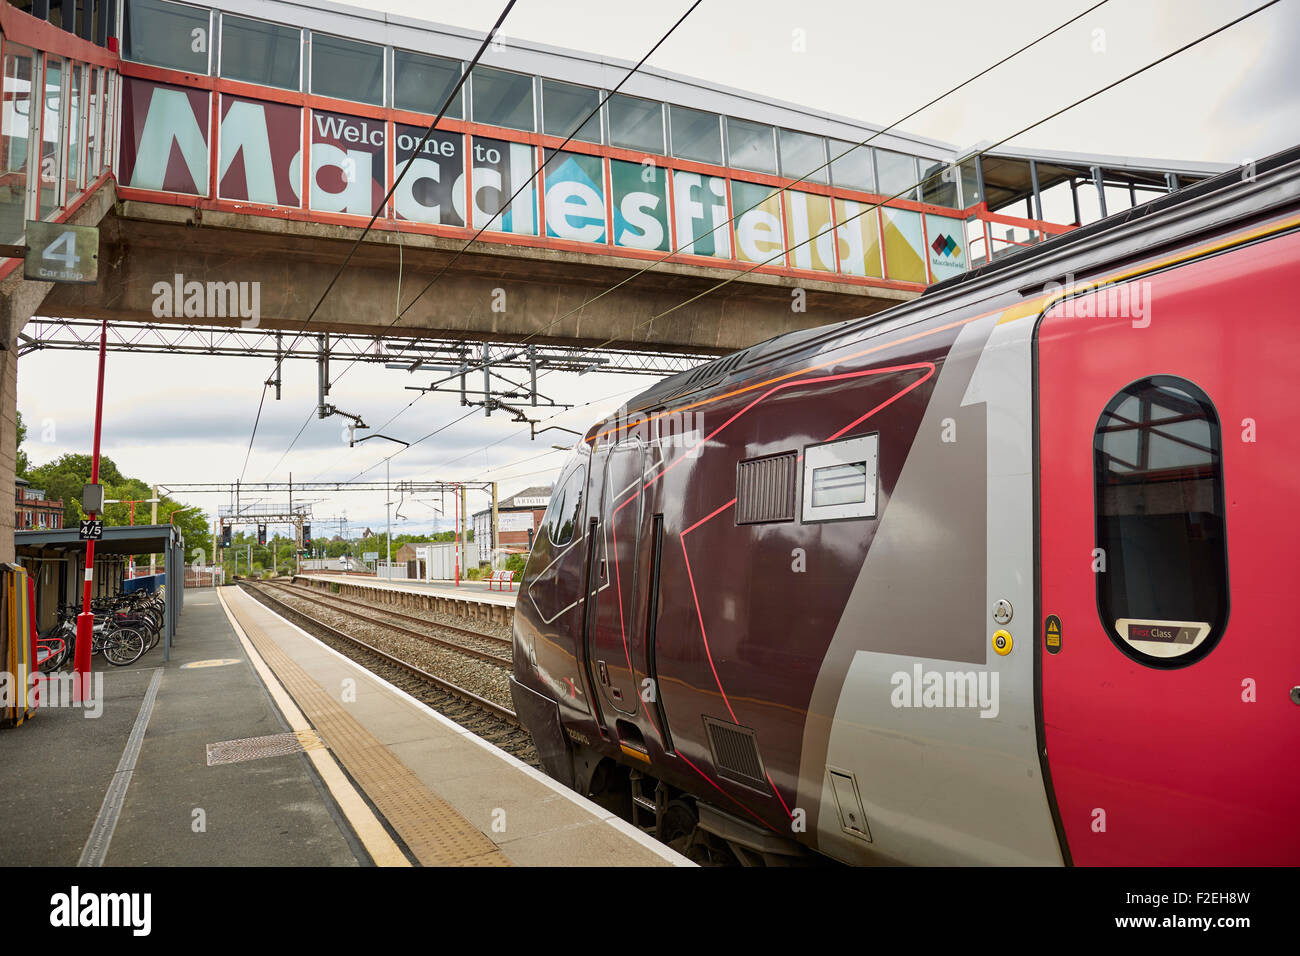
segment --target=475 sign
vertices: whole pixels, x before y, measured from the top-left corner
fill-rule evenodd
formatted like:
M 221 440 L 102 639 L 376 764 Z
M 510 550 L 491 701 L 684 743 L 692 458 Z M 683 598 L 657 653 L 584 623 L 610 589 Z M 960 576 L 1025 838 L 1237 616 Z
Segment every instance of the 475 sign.
M 98 228 L 93 226 L 80 226 L 27 220 L 24 278 L 50 282 L 92 284 L 97 283 L 99 235 Z

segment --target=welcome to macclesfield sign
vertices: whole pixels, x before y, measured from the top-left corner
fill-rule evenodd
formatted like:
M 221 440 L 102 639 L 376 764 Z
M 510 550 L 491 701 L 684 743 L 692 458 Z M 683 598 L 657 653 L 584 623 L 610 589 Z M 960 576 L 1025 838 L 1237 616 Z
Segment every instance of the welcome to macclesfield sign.
M 420 147 L 425 129 L 398 122 L 309 109 L 307 138 L 310 173 L 305 208 L 322 213 L 369 217 L 388 191 L 390 159 L 395 170 L 415 159 L 395 193 L 390 214 L 395 220 L 439 226 L 486 228 L 500 233 L 663 253 L 677 246 L 684 253 L 751 264 L 772 260 L 777 267 L 919 283 L 948 278 L 967 269 L 964 222 L 956 217 L 891 207 L 874 210 L 867 201 L 792 189 L 779 196 L 771 185 L 684 169 L 665 168 L 663 158 L 647 156 L 640 162 L 573 152 L 557 154 L 544 169 L 542 196 L 533 182 L 510 202 L 510 198 L 537 170 L 538 148 L 523 141 L 438 130 Z M 258 207 L 302 208 L 303 107 L 221 94 L 214 150 L 209 92 L 124 77 L 119 182 L 129 188 L 208 197 Z M 210 166 L 215 161 L 216 197 L 210 195 Z M 732 227 L 725 226 L 732 210 L 741 211 Z

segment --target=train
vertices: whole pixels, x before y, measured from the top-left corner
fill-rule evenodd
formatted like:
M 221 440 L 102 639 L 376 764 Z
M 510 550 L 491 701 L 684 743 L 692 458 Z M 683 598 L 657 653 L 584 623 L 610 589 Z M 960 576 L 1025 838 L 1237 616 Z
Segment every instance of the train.
M 658 382 L 586 432 L 561 470 L 522 580 L 514 621 L 511 697 L 547 774 L 628 818 L 699 863 L 759 865 L 1297 865 L 1300 853 L 1300 645 L 1290 603 L 1299 583 L 1300 430 L 1300 146 L 1214 177 L 989 263 L 873 316 L 782 335 Z

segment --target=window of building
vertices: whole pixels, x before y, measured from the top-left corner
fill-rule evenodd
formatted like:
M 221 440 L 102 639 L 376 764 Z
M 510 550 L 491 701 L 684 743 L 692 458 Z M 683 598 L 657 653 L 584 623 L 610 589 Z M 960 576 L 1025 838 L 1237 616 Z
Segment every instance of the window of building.
M 125 0 L 122 27 L 122 55 L 127 59 L 155 66 L 205 75 L 209 72 L 210 28 L 211 15 L 208 10 L 166 0 Z
M 921 197 L 924 202 L 949 208 L 961 208 L 959 197 L 958 182 L 960 177 L 958 167 L 945 161 L 931 162 L 922 160 L 921 178 L 924 180 L 921 187 Z
M 782 129 L 778 132 L 780 148 L 781 174 L 787 178 L 825 184 L 828 180 L 826 141 L 821 137 L 794 131 Z
M 532 132 L 535 127 L 533 80 L 531 76 L 479 66 L 472 73 L 472 101 L 473 121 L 488 125 Z
M 609 121 L 610 141 L 614 146 L 661 155 L 665 154 L 663 112 L 663 104 L 657 102 L 615 93 L 606 104 Z
M 916 199 L 918 175 L 916 158 L 910 155 L 877 148 L 875 152 L 880 192 L 885 196 L 906 199 Z
M 575 529 L 581 520 L 581 507 L 583 492 L 585 485 L 585 468 L 579 465 L 559 484 L 553 493 L 543 519 L 549 540 L 556 547 L 568 544 L 573 538 Z
M 68 101 L 66 113 L 68 146 L 66 159 L 65 188 L 66 201 L 70 203 L 79 191 L 79 176 L 81 165 L 83 107 L 82 98 L 82 79 L 85 67 L 81 64 L 70 62 L 67 75 L 68 83 Z
M 44 98 L 41 135 L 39 201 L 39 215 L 41 219 L 49 219 L 59 210 L 60 181 L 63 165 L 64 126 L 62 121 L 65 75 L 64 60 L 47 54 L 45 60 Z
M 240 81 L 298 91 L 301 86 L 301 56 L 302 38 L 300 29 L 231 15 L 223 13 L 221 25 L 220 75 Z
M 399 108 L 436 116 L 461 77 L 463 64 L 459 61 L 396 49 L 394 53 L 394 105 Z M 463 89 L 457 91 L 445 115 L 459 120 L 463 115 Z
M 673 104 L 669 109 L 671 131 L 672 153 L 679 158 L 718 165 L 723 165 L 723 154 L 720 115 L 679 106 Z
M 775 132 L 773 127 L 732 117 L 727 117 L 727 131 L 729 164 L 734 167 L 773 174 L 777 172 Z
M 877 502 L 879 434 L 871 434 L 806 447 L 804 451 L 802 518 L 803 522 L 814 522 L 875 517 Z
M 311 92 L 316 95 L 377 105 L 384 105 L 384 47 L 317 33 L 311 34 Z
M 91 67 L 88 72 L 87 121 L 86 170 L 86 179 L 88 183 L 100 174 L 100 128 L 102 121 L 102 102 L 99 94 L 100 78 L 102 69 L 98 67 Z
M 1130 384 L 1109 402 L 1098 421 L 1094 444 L 1094 465 L 1097 556 L 1094 560 L 1098 609 L 1111 640 L 1131 658 L 1152 666 L 1182 666 L 1207 654 L 1223 631 L 1228 615 L 1228 578 L 1220 427 L 1216 411 L 1206 394 L 1189 381 L 1162 374 Z
M 546 135 L 564 139 L 571 135 L 574 140 L 596 143 L 601 142 L 601 129 L 600 114 L 597 108 L 600 103 L 600 92 L 595 89 L 543 78 L 542 83 L 543 113 L 543 130 Z
M 838 140 L 830 140 L 828 144 L 831 161 L 831 177 L 834 185 L 846 188 L 868 192 L 876 193 L 872 154 L 872 150 L 868 147 Z
M 29 121 L 32 99 L 32 56 L 30 51 L 8 42 L 4 45 L 4 86 L 3 111 L 0 120 L 0 148 L 3 152 L 1 168 L 4 174 L 3 187 L 0 191 L 0 235 L 5 243 L 17 243 L 24 233 L 25 223 L 29 137 Z

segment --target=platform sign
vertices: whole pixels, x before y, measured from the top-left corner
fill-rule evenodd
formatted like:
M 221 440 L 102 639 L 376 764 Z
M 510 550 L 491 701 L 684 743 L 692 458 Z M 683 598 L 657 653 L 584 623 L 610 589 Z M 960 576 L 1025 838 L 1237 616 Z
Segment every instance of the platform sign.
M 370 562 L 377 561 L 378 557 L 378 552 L 363 552 L 363 561 Z
M 26 224 L 24 278 L 43 281 L 82 284 L 96 284 L 98 276 L 99 231 L 96 226 L 79 226 L 28 220 Z
M 84 519 L 79 522 L 79 540 L 96 541 L 102 539 L 103 529 L 103 519 Z

